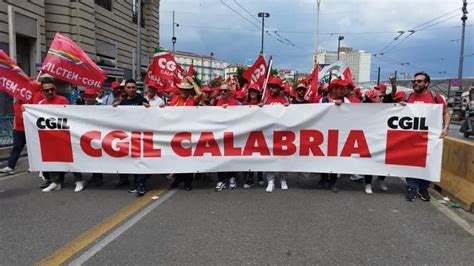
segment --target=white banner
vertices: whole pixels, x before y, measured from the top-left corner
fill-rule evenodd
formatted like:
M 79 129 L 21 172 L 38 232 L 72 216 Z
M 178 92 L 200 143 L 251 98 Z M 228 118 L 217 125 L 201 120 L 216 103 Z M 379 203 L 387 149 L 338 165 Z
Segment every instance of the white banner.
M 257 106 L 215 107 L 180 107 L 150 108 L 131 106 L 61 106 L 27 105 L 24 115 L 30 167 L 31 171 L 60 171 L 114 173 L 168 173 L 242 171 L 324 172 L 414 177 L 435 181 L 440 181 L 442 141 L 439 137 L 442 126 L 442 105 L 418 104 L 404 106 L 389 104 L 344 104 L 337 106 L 330 104 L 289 105 L 289 107 L 272 105 L 261 108 Z

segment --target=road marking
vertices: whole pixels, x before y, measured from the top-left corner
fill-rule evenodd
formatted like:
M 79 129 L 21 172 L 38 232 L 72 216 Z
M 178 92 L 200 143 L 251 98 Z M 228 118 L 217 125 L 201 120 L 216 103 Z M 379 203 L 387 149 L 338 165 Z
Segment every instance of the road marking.
M 145 216 L 178 191 L 175 189 L 169 191 L 159 199 L 145 208 L 133 217 L 104 238 L 85 252 L 80 256 L 74 260 L 69 264 L 74 266 L 83 264 L 86 262 L 110 243 L 116 239 L 139 221 Z
M 437 201 L 437 199 L 433 200 L 433 199 L 429 202 L 434 206 L 441 212 L 466 231 L 473 236 L 474 236 L 474 227 L 473 227 L 456 213 L 447 206 L 442 204 Z
M 50 255 L 37 262 L 35 265 L 60 265 L 72 257 L 98 239 L 141 209 L 153 201 L 151 196 L 159 196 L 168 190 L 167 187 L 148 192 L 145 196 L 140 198 L 121 210 L 110 216 L 92 228 L 85 232 L 75 239 L 64 246 L 58 249 Z M 152 205 L 153 207 L 157 203 L 164 200 L 160 199 Z

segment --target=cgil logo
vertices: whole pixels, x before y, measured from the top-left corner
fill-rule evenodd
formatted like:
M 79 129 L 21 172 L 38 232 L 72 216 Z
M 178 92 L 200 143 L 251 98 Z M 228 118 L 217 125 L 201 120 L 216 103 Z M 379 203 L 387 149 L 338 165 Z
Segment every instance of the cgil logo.
M 43 162 L 73 162 L 73 156 L 70 129 L 67 118 L 56 118 L 52 117 L 48 118 L 41 117 L 36 120 L 36 126 L 39 128 L 38 133 L 40 144 L 42 158 Z
M 421 167 L 426 167 L 426 160 L 428 144 L 428 127 L 425 117 L 404 117 L 392 116 L 387 121 L 387 126 L 391 129 L 387 131 L 387 138 L 385 164 L 408 166 Z

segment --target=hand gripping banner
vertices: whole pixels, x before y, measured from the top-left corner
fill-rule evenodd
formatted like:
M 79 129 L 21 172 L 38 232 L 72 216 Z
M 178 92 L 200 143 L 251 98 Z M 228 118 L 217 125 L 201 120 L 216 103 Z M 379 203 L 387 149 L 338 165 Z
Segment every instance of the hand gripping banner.
M 34 171 L 60 171 L 114 173 L 179 173 L 237 171 L 268 171 L 364 174 L 420 178 L 435 181 L 440 181 L 442 147 L 443 141 L 439 137 L 442 126 L 442 105 L 410 104 L 406 106 L 387 104 L 345 104 L 338 106 L 331 104 L 308 104 L 289 106 L 235 106 L 224 109 L 219 107 L 179 107 L 151 108 L 128 106 L 59 106 L 27 105 L 24 113 L 30 168 Z

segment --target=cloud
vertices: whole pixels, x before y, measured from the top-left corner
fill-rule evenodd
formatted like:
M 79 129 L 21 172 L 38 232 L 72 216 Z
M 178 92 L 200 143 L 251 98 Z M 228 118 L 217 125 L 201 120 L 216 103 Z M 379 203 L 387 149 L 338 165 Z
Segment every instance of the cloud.
M 433 0 L 322 0 L 321 7 L 319 49 L 337 50 L 337 35 L 344 35 L 343 45 L 366 51 L 374 54 L 387 47 L 385 57 L 372 58 L 372 71 L 380 65 L 384 76 L 395 70 L 413 73 L 419 69 L 429 69 L 441 76 L 456 74 L 459 49 L 459 43 L 449 41 L 460 37 L 460 23 L 461 1 Z M 271 36 L 265 35 L 265 54 L 274 56 L 276 68 L 295 68 L 302 72 L 311 71 L 315 45 L 316 21 L 316 0 L 223 0 L 224 4 L 219 0 L 162 0 L 160 8 L 160 45 L 171 49 L 172 23 L 171 11 L 176 10 L 176 20 L 181 24 L 176 32 L 178 49 L 207 55 L 212 51 L 218 58 L 231 63 L 243 63 L 248 58 L 256 58 L 260 50 L 261 36 L 259 19 L 255 19 L 256 13 L 264 11 L 270 13 L 270 17 L 265 21 L 267 28 L 278 31 Z M 396 42 L 389 46 L 400 30 L 406 31 L 420 25 L 417 30 L 421 30 L 400 43 Z M 466 29 L 466 53 L 474 53 L 473 45 L 469 38 L 473 33 L 474 26 Z M 474 56 L 465 58 L 465 75 L 473 76 L 472 60 Z M 454 10 L 457 6 L 457 10 L 428 24 L 421 25 Z M 446 19 L 439 24 L 423 29 L 435 22 Z M 290 46 L 285 39 L 297 46 Z M 406 61 L 411 64 L 401 66 Z M 409 35 L 403 34 L 400 40 Z M 230 9 L 234 9 L 240 16 Z M 247 11 L 255 16 L 250 16 Z

